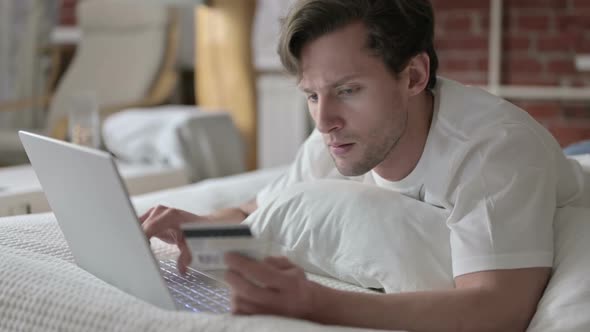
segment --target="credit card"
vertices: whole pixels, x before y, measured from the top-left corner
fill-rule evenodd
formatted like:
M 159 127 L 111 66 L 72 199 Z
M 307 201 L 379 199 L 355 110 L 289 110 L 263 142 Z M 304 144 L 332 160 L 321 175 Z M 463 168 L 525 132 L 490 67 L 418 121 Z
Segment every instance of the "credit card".
M 223 258 L 224 254 L 228 252 L 235 252 L 257 260 L 263 259 L 269 253 L 269 243 L 254 237 L 248 225 L 241 224 L 201 223 L 182 225 L 181 229 L 193 256 L 191 266 L 199 270 L 217 270 L 226 268 Z

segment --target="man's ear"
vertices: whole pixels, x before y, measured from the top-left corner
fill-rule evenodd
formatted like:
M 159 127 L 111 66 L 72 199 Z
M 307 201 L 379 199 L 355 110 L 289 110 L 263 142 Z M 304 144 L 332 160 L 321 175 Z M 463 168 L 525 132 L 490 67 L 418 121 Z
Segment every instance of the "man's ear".
M 428 55 L 424 51 L 411 59 L 407 67 L 409 76 L 409 80 L 408 91 L 410 94 L 410 96 L 415 96 L 422 92 L 426 87 L 429 81 L 430 67 L 430 60 Z

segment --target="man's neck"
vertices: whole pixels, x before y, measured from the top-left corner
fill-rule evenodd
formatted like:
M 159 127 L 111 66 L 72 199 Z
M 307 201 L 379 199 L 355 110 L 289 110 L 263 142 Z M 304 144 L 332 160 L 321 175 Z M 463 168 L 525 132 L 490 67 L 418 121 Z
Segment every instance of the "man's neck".
M 422 156 L 426 143 L 432 120 L 434 105 L 434 95 L 429 91 L 425 90 L 421 95 L 414 97 L 409 106 L 407 125 L 406 130 L 386 159 L 373 169 L 373 170 L 383 178 L 390 181 L 398 181 L 402 180 L 406 177 L 414 170 Z

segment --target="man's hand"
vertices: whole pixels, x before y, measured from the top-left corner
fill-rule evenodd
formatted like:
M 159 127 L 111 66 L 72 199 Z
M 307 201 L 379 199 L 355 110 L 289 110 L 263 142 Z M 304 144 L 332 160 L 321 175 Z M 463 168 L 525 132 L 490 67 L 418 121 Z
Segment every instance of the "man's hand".
M 180 225 L 191 222 L 210 222 L 239 223 L 245 219 L 249 214 L 256 210 L 257 206 L 255 199 L 241 205 L 240 207 L 230 208 L 219 210 L 208 216 L 202 216 L 193 214 L 182 210 L 159 205 L 150 209 L 138 218 L 148 239 L 154 236 L 168 243 L 176 244 L 180 250 L 180 255 L 178 259 L 177 266 L 181 273 L 186 273 L 186 270 L 192 259 L 192 256 L 181 230 Z
M 225 277 L 226 282 L 232 287 L 232 313 L 237 314 L 249 315 L 258 314 L 266 314 L 305 319 L 308 318 L 313 309 L 313 292 L 316 284 L 306 279 L 304 270 L 291 263 L 286 257 L 268 257 L 261 261 L 256 261 L 235 253 L 225 254 L 225 262 L 228 267 Z
M 159 205 L 150 209 L 138 218 L 148 239 L 154 236 L 168 243 L 177 245 L 180 251 L 177 263 L 177 267 L 181 273 L 185 273 L 188 266 L 192 260 L 192 256 L 181 230 L 180 225 L 189 222 L 201 222 L 210 221 L 207 217 L 196 215 L 189 212 L 164 206 Z

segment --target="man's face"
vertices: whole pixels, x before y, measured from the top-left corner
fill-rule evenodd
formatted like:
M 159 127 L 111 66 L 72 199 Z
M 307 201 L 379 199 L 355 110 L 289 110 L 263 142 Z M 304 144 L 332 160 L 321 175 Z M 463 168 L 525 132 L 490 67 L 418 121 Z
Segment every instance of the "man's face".
M 317 128 L 322 134 L 337 168 L 343 175 L 350 176 L 361 175 L 369 171 L 386 159 L 406 129 L 408 114 L 408 94 L 403 71 L 397 79 L 388 69 L 380 58 L 372 55 L 366 47 L 367 33 L 363 24 L 355 23 L 323 36 L 305 45 L 301 54 L 301 79 L 299 86 L 307 95 L 309 109 Z

